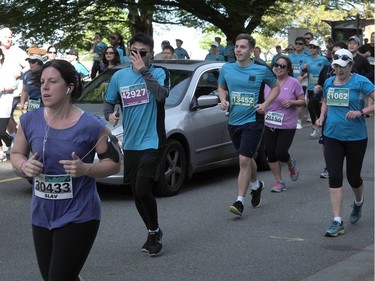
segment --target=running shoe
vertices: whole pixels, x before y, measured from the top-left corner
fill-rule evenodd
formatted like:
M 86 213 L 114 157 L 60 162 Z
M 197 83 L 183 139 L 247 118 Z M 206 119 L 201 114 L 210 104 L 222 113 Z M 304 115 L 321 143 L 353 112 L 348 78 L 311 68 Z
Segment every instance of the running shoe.
M 0 162 L 4 162 L 7 161 L 7 156 L 5 152 L 0 152 Z
M 279 193 L 283 191 L 287 190 L 285 186 L 285 183 L 282 181 L 277 181 L 273 186 L 271 189 L 271 192 Z
M 296 129 L 303 129 L 300 119 L 299 121 L 298 119 Z
M 241 216 L 243 212 L 244 206 L 242 202 L 241 201 L 237 201 L 235 202 L 230 206 L 229 210 L 234 214 Z
M 345 232 L 343 224 L 343 222 L 333 221 L 333 222 L 329 229 L 326 231 L 325 236 L 328 237 L 337 237 L 339 235 L 343 235 Z
M 292 165 L 289 169 L 290 175 L 291 180 L 293 181 L 297 181 L 299 175 L 299 171 L 296 166 L 296 160 L 295 158 L 291 158 L 291 161 Z
M 252 197 L 251 202 L 253 207 L 255 208 L 259 207 L 259 206 L 261 202 L 261 193 L 264 188 L 264 183 L 263 181 L 259 181 L 259 188 L 256 190 L 252 190 L 251 193 Z
M 350 214 L 350 223 L 354 224 L 358 222 L 361 217 L 361 210 L 363 205 L 363 201 L 362 204 L 359 206 L 355 205 L 355 204 L 353 201 L 352 210 Z
M 327 169 L 326 167 L 320 175 L 320 178 L 329 179 L 329 174 Z
M 150 239 L 150 235 L 148 235 L 147 238 L 146 242 L 144 243 L 141 249 L 141 251 L 145 253 L 149 253 L 149 247 Z
M 310 135 L 311 138 L 316 138 L 320 137 L 319 132 L 319 130 L 314 128 L 313 127 L 312 132 Z
M 162 251 L 163 248 L 162 243 L 162 239 L 163 233 L 160 228 L 159 231 L 155 232 L 149 232 L 149 255 L 152 257 L 158 256 Z

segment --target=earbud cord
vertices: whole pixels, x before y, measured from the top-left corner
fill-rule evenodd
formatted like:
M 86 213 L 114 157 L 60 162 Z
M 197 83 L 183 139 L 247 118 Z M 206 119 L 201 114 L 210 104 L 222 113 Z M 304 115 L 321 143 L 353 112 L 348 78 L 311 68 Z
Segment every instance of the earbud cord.
M 44 111 L 47 121 L 45 129 L 45 135 L 43 140 L 43 144 L 42 159 L 43 163 L 45 163 L 45 155 L 46 143 L 48 138 L 48 134 L 50 127 L 50 123 L 59 111 L 62 109 L 63 105 L 63 103 L 60 108 L 55 112 L 51 118 L 48 118 L 47 112 L 45 109 Z M 96 143 L 81 159 L 82 160 L 86 158 L 96 147 L 98 145 L 102 138 L 106 137 L 108 135 L 103 135 Z M 65 100 L 65 97 L 64 98 Z
M 61 110 L 64 105 L 64 100 L 65 102 L 66 95 L 65 95 L 62 103 L 59 109 L 53 114 L 51 118 L 48 118 L 48 116 L 46 108 L 44 108 L 44 114 L 47 120 L 45 128 L 45 134 L 43 139 L 43 143 L 42 158 L 43 163 L 45 163 L 45 157 L 46 143 L 48 138 L 48 134 L 50 127 L 50 123 L 54 118 L 59 111 Z

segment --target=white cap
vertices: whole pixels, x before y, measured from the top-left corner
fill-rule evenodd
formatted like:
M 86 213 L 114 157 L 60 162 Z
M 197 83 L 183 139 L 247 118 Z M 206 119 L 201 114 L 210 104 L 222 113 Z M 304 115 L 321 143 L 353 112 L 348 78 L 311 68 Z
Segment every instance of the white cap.
M 316 47 L 320 48 L 320 47 L 319 43 L 315 40 L 313 40 L 309 43 L 309 47 L 311 45 L 317 46 Z
M 43 60 L 41 56 L 42 55 L 34 54 L 25 59 L 26 61 L 31 60 L 38 60 L 42 62 L 43 62 Z
M 213 42 L 212 41 L 211 46 L 219 47 L 219 44 L 217 42 Z
M 332 66 L 333 65 L 339 65 L 343 67 L 347 66 L 347 64 L 351 61 L 353 61 L 353 57 L 351 52 L 349 50 L 345 49 L 338 49 L 333 56 Z M 345 59 L 344 61 L 343 56 L 347 56 L 348 58 L 346 61 Z M 338 59 L 334 59 L 334 58 L 338 56 Z

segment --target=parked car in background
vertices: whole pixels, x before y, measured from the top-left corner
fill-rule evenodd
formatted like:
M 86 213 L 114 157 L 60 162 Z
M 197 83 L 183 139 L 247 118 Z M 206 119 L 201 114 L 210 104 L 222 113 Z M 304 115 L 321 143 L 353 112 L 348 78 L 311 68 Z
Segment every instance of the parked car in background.
M 222 166 L 238 163 L 238 156 L 230 139 L 227 127 L 227 118 L 226 112 L 220 109 L 217 89 L 219 73 L 223 63 L 217 62 L 186 60 L 170 60 L 166 61 L 154 61 L 153 64 L 167 68 L 170 73 L 171 89 L 165 105 L 165 123 L 167 138 L 167 145 L 162 154 L 160 162 L 160 178 L 159 183 L 155 190 L 158 194 L 165 196 L 176 195 L 181 189 L 185 181 L 195 173 Z M 113 68 L 100 75 L 85 86 L 82 97 L 76 104 L 84 110 L 103 117 L 103 101 L 110 79 L 114 73 L 129 65 L 121 65 Z M 106 178 L 98 178 L 97 183 L 123 185 L 123 169 L 120 173 Z M 122 127 L 120 123 L 113 129 L 112 133 L 122 140 Z M 260 169 L 268 169 L 268 164 L 264 154 L 264 160 L 259 157 L 257 161 Z

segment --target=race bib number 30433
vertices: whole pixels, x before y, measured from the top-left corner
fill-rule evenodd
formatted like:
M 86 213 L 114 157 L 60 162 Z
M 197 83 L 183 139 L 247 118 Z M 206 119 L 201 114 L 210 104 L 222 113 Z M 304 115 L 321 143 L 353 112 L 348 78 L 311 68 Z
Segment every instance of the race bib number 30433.
M 149 98 L 147 92 L 147 88 L 145 83 L 141 83 L 143 84 L 138 84 L 132 85 L 125 87 L 121 87 L 120 89 L 121 93 L 121 97 L 123 105 L 123 107 L 135 106 L 136 105 L 145 104 L 149 102 Z
M 329 88 L 327 92 L 327 105 L 334 106 L 348 106 L 349 104 L 349 89 L 347 88 Z
M 67 175 L 52 175 L 40 174 L 39 176 L 35 177 L 34 182 L 34 191 L 35 195 L 41 198 L 53 200 L 68 199 L 73 198 L 73 189 L 72 180 L 71 176 Z

